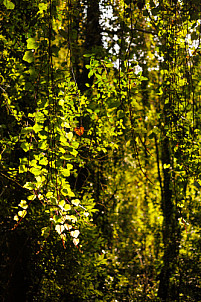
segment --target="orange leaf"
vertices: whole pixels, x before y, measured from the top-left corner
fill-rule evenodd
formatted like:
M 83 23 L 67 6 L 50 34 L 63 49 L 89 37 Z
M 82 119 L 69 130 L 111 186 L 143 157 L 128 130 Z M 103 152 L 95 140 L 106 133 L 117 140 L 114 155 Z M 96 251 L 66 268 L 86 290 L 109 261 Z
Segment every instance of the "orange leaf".
M 82 127 L 78 127 L 74 128 L 75 133 L 80 136 L 83 135 L 84 131 L 84 127 L 80 126 Z

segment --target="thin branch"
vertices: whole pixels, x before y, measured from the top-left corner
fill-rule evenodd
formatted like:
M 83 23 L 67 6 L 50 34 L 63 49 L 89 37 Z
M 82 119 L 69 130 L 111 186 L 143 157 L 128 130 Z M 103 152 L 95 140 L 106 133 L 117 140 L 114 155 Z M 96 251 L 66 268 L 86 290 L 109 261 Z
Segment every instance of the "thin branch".
M 13 179 L 1 172 L 0 171 L 0 175 L 9 180 L 13 182 L 19 186 L 20 187 L 24 189 L 24 190 L 28 190 L 25 188 L 19 183 L 14 179 Z
M 154 136 L 155 140 L 156 154 L 157 165 L 158 173 L 158 177 L 160 185 L 161 193 L 162 201 L 163 199 L 163 191 L 162 180 L 160 170 L 160 165 L 159 152 L 157 140 L 157 138 L 158 137 Z

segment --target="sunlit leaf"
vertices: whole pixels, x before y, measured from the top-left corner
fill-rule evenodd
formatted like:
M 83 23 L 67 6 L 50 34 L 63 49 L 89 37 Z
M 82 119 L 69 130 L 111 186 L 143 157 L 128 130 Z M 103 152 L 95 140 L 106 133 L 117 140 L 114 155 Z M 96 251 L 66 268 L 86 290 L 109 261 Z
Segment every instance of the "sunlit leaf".
M 65 229 L 63 225 L 57 225 L 56 224 L 55 229 L 58 233 L 59 234 L 61 234 L 64 230 Z
M 19 219 L 18 215 L 15 215 L 14 218 L 15 221 L 18 221 Z
M 64 206 L 64 210 L 67 211 L 71 210 L 71 206 L 69 204 L 65 204 Z
M 67 134 L 66 132 L 66 136 L 69 140 L 70 141 L 71 141 L 73 137 L 73 133 L 72 132 L 68 132 Z
M 73 242 L 76 247 L 79 243 L 79 239 L 77 238 L 76 240 L 74 237 Z
M 76 231 L 71 231 L 70 233 L 72 237 L 77 238 L 79 236 L 80 232 L 79 230 L 74 230 Z
M 21 202 L 17 205 L 24 209 L 27 209 L 28 207 L 26 200 L 21 200 Z
M 14 9 L 15 8 L 15 4 L 8 0 L 4 0 L 3 3 L 6 7 L 8 9 Z
M 36 187 L 35 186 L 32 182 L 26 182 L 24 186 L 23 187 L 27 189 L 32 190 Z
M 79 199 L 75 199 L 70 202 L 74 205 L 77 206 L 80 204 L 80 200 Z
M 18 212 L 18 216 L 23 217 L 24 218 L 27 212 L 26 210 L 23 210 Z
M 23 57 L 23 60 L 29 63 L 32 63 L 34 61 L 34 57 L 32 51 L 26 51 Z
M 36 38 L 28 38 L 27 41 L 27 49 L 37 49 L 38 47 L 38 45 L 35 39 Z

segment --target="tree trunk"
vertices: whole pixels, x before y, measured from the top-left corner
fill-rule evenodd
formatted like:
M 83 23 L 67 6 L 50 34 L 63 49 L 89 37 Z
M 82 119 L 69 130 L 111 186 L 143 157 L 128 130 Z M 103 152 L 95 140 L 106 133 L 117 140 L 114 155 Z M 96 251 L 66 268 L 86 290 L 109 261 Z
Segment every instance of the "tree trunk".
M 163 218 L 164 216 L 163 227 L 163 242 L 164 246 L 163 265 L 160 275 L 160 282 L 159 286 L 158 295 L 162 301 L 171 301 L 172 297 L 170 295 L 170 279 L 175 269 L 175 264 L 178 253 L 178 242 L 179 228 L 178 223 L 175 206 L 174 207 L 171 186 L 171 179 L 170 168 L 165 168 L 170 165 L 171 165 L 169 138 L 165 137 L 163 140 L 162 145 L 161 156 L 163 168 L 163 185 L 162 204 Z

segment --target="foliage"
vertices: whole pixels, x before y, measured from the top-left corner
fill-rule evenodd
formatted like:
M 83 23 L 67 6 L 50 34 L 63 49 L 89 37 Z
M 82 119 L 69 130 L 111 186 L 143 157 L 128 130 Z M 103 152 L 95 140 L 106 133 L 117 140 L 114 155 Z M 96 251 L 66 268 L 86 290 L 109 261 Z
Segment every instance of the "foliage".
M 201 300 L 200 283 L 200 140 L 200 4 L 196 1 L 101 1 L 62 1 L 56 0 L 44 1 L 2 1 L 0 5 L 1 16 L 0 21 L 1 72 L 0 79 L 1 108 L 0 117 L 0 178 L 1 252 L 1 297 L 3 301 L 17 300 L 62 301 L 195 301 Z M 108 9 L 110 18 L 102 14 Z M 101 23 L 101 18 L 107 21 Z

